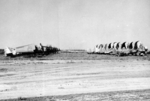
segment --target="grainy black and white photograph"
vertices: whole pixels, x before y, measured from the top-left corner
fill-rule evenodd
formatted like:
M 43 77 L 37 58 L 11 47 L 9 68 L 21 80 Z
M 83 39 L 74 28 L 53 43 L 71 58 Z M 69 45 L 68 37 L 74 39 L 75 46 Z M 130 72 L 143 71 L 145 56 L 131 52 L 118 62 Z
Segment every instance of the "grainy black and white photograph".
M 0 0 L 0 101 L 150 101 L 150 22 L 150 0 Z

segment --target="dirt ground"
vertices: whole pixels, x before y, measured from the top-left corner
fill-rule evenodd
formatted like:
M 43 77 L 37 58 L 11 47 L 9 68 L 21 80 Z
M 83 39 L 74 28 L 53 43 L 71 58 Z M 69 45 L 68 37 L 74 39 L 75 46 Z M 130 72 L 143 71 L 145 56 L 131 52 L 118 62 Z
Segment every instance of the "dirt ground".
M 78 53 L 61 53 L 40 58 L 24 58 L 20 57 L 14 58 L 5 58 L 4 56 L 0 56 L 0 100 L 4 100 L 15 101 L 21 100 L 30 101 L 90 101 L 121 101 L 119 100 L 128 101 L 150 101 L 150 55 L 146 56 L 130 56 L 120 57 L 107 55 L 91 54 L 87 54 L 83 52 Z

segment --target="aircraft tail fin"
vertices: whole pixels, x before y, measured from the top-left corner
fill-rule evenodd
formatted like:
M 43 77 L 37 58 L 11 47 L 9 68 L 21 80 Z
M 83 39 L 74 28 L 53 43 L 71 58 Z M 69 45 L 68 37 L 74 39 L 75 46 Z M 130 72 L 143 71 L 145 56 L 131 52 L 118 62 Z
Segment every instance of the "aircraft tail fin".
M 7 46 L 4 50 L 4 55 L 7 56 L 11 54 L 12 54 L 12 52 L 10 48 L 8 47 Z

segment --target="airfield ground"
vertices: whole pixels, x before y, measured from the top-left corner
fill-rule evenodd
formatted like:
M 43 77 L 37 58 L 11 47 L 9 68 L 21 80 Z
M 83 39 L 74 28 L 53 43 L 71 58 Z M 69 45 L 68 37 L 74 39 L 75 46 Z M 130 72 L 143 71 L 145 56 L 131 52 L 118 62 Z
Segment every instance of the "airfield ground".
M 61 53 L 38 58 L 25 58 L 21 57 L 13 58 L 7 58 L 1 55 L 0 58 L 0 100 L 13 101 L 150 101 L 150 55 L 144 56 L 128 56 L 120 57 L 107 55 L 87 54 L 85 52 L 69 53 L 61 52 Z

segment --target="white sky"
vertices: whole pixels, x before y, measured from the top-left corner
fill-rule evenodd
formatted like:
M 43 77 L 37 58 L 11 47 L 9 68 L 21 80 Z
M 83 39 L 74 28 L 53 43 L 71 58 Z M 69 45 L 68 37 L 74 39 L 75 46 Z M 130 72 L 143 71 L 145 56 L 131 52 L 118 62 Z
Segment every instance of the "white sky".
M 6 46 L 14 47 L 27 44 L 34 43 L 43 43 L 44 45 L 51 44 L 52 46 L 56 46 L 62 49 L 86 49 L 91 47 L 97 44 L 104 43 L 115 42 L 122 41 L 120 42 L 129 41 L 134 41 L 139 40 L 150 48 L 150 44 L 149 40 L 150 36 L 150 0 L 0 0 L 0 48 L 4 48 Z

